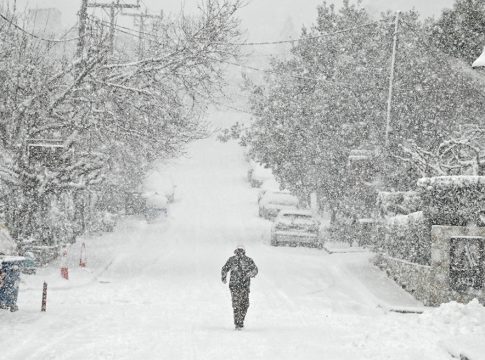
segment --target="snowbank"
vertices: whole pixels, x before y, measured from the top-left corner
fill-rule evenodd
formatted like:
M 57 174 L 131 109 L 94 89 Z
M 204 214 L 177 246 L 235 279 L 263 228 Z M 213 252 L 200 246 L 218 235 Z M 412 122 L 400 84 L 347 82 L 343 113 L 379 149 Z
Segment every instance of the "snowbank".
M 483 331 L 485 324 L 485 307 L 479 303 L 478 299 L 474 299 L 467 304 L 458 303 L 453 301 L 442 305 L 436 308 L 431 309 L 420 316 L 420 322 L 435 327 L 441 327 L 445 325 L 452 324 L 458 334 L 472 334 L 478 331 Z M 485 342 L 484 344 L 484 351 L 485 349 Z
M 444 304 L 437 308 L 427 311 L 420 316 L 419 320 L 423 325 L 435 328 L 438 332 L 442 333 L 449 329 L 453 329 L 453 335 L 448 339 L 444 339 L 440 341 L 441 346 L 450 354 L 454 357 L 461 359 L 476 360 L 485 360 L 485 343 L 483 339 L 485 335 L 485 307 L 480 304 L 476 298 L 467 304 L 463 304 L 455 302 L 451 302 Z

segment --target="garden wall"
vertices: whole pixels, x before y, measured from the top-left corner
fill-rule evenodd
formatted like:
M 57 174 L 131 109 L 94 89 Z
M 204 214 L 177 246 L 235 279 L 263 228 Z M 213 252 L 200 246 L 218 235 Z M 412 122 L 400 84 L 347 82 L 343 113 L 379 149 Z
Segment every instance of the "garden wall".
M 429 283 L 431 282 L 432 270 L 431 266 L 412 263 L 408 261 L 395 258 L 382 254 L 375 256 L 374 263 L 377 266 L 405 290 L 413 295 L 417 299 L 421 301 L 426 305 L 430 305 Z

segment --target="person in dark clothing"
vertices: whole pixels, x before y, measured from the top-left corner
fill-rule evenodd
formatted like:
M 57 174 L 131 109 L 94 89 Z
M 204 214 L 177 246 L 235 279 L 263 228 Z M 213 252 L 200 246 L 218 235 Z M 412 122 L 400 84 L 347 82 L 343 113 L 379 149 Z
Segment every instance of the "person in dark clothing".
M 245 255 L 245 250 L 243 246 L 238 246 L 234 252 L 234 256 L 230 257 L 226 263 L 222 268 L 221 274 L 223 284 L 227 282 L 226 278 L 228 273 L 231 272 L 229 284 L 229 288 L 231 292 L 232 300 L 232 305 L 234 313 L 234 322 L 236 330 L 241 330 L 244 326 L 244 321 L 249 305 L 250 282 L 250 278 L 254 277 L 258 274 L 258 269 L 253 260 Z

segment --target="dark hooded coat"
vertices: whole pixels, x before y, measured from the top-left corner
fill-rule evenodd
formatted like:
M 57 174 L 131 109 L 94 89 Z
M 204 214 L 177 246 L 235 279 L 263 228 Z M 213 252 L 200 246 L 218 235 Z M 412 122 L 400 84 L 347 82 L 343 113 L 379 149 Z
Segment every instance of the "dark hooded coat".
M 250 278 L 254 277 L 258 274 L 258 269 L 253 260 L 245 255 L 245 251 L 242 249 L 235 249 L 235 255 L 229 258 L 225 265 L 223 266 L 221 271 L 222 281 L 225 281 L 228 273 L 231 273 L 230 277 L 229 286 L 230 290 L 237 289 L 246 289 L 249 293 L 250 283 Z

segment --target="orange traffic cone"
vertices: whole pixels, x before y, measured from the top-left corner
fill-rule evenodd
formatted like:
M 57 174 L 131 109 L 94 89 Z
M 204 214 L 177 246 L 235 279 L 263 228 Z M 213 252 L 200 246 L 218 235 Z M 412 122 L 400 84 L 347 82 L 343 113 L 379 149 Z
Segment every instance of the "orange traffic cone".
M 87 264 L 86 251 L 86 247 L 84 242 L 81 247 L 81 252 L 80 257 L 79 266 L 85 268 Z

